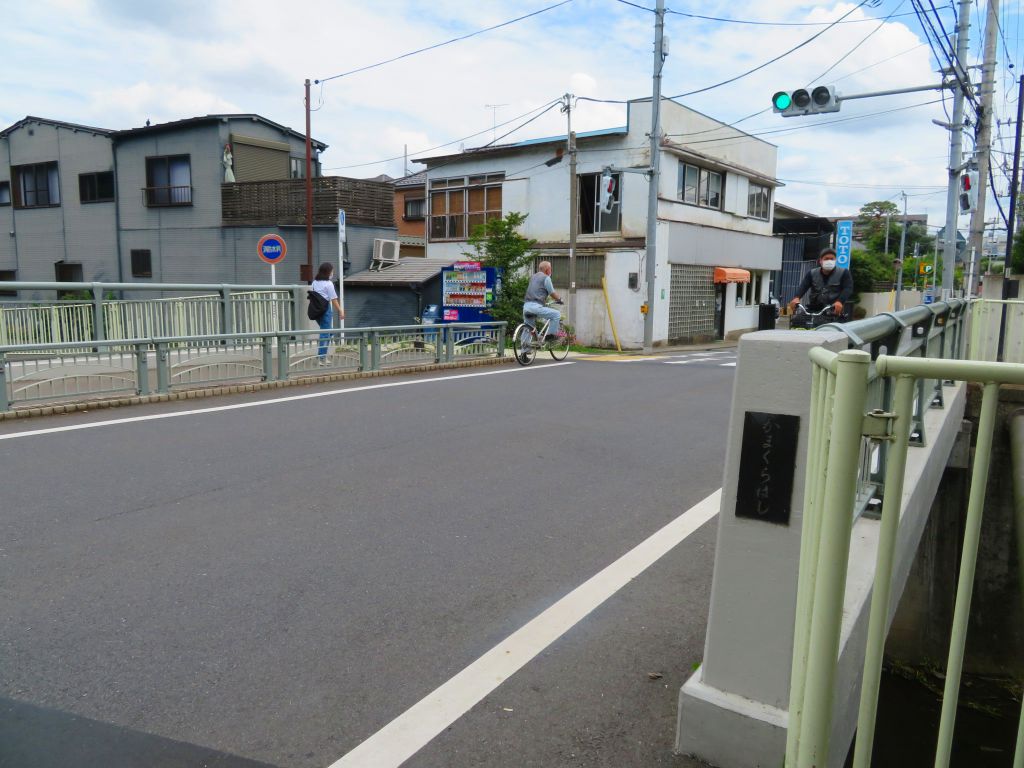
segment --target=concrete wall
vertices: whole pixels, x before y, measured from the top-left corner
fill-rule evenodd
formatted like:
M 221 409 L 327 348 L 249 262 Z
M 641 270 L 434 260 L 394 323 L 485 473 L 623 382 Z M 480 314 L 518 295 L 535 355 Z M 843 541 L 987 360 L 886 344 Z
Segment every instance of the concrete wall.
M 55 280 L 55 262 L 62 261 L 81 264 L 84 280 L 118 280 L 116 249 L 114 202 L 81 203 L 79 192 L 79 174 L 113 170 L 113 154 L 109 137 L 85 130 L 77 130 L 45 123 L 27 123 L 10 132 L 0 143 L 0 181 L 10 181 L 14 200 L 16 181 L 11 175 L 11 166 L 57 161 L 60 187 L 60 205 L 56 207 L 17 209 L 12 205 L 0 207 L 0 269 L 15 269 L 19 280 Z
M 857 304 L 865 310 L 865 316 L 870 317 L 881 313 L 894 311 L 894 292 L 884 292 L 882 293 L 861 293 Z M 920 305 L 923 301 L 923 292 L 912 290 L 902 290 L 901 295 L 901 310 Z

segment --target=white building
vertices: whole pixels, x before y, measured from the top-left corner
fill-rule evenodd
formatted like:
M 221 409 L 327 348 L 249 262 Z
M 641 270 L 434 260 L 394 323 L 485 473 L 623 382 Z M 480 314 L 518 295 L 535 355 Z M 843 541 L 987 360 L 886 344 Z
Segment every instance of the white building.
M 656 298 L 654 309 L 654 344 L 734 337 L 757 326 L 758 303 L 767 301 L 769 271 L 781 269 L 781 240 L 772 236 L 773 191 L 775 186 L 777 147 L 667 99 L 661 110 L 663 135 L 657 237 Z M 598 181 L 603 167 L 638 168 L 649 166 L 650 99 L 629 102 L 625 127 L 577 134 L 579 216 L 577 251 L 577 336 L 586 344 L 613 346 L 613 338 L 600 280 L 606 276 L 612 315 L 623 347 L 643 346 L 643 307 L 646 300 L 645 252 L 649 181 L 640 173 L 617 173 L 616 202 L 610 215 L 599 211 Z M 568 287 L 569 161 L 563 155 L 567 137 L 561 136 L 464 151 L 458 154 L 417 160 L 426 165 L 428 185 L 427 257 L 459 258 L 468 250 L 466 240 L 475 225 L 513 211 L 529 214 L 521 233 L 537 241 L 542 256 L 553 263 L 556 290 Z

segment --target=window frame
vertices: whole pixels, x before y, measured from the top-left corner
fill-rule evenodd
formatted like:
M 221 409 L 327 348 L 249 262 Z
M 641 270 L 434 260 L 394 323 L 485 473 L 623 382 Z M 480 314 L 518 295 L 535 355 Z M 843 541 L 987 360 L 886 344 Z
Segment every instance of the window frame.
M 146 208 L 162 208 L 191 207 L 193 203 L 193 191 L 190 154 L 176 154 L 170 155 L 147 156 L 145 160 L 146 172 L 146 185 L 143 189 L 143 201 Z M 188 170 L 188 185 L 171 185 L 171 161 L 182 160 L 186 162 Z M 155 175 L 154 170 L 159 163 L 163 163 L 167 184 L 154 184 Z M 185 199 L 175 200 L 174 190 L 187 190 L 187 194 L 179 195 Z
M 677 200 L 684 204 L 716 211 L 723 211 L 727 173 L 680 159 L 678 162 L 679 168 L 677 187 Z M 713 186 L 717 187 L 716 192 L 718 201 L 716 206 L 710 203 Z M 688 178 L 691 174 L 696 176 L 696 185 L 688 183 Z M 688 191 L 693 189 L 692 199 L 688 199 Z M 717 181 L 714 186 L 711 181 Z
M 114 202 L 116 198 L 116 186 L 113 171 L 98 171 L 82 173 L 79 174 L 79 203 L 84 204 Z M 110 193 L 109 197 L 101 197 L 99 193 L 100 187 L 99 177 L 108 175 L 110 179 Z M 92 185 L 92 193 L 94 197 L 88 199 L 83 195 L 84 187 L 88 187 L 90 180 Z
M 130 267 L 132 278 L 153 278 L 152 259 L 152 253 L 151 249 L 130 249 Z M 149 269 L 141 267 L 141 264 L 137 269 L 136 259 L 140 259 L 145 258 Z
M 11 180 L 0 181 L 0 207 L 12 206 L 13 202 L 11 187 Z M 6 190 L 6 201 L 4 198 L 3 191 Z
M 601 173 L 584 173 L 577 176 L 577 209 L 578 213 L 577 226 L 578 235 L 593 236 L 621 234 L 622 228 L 622 218 L 621 189 L 623 174 L 617 173 L 611 173 L 614 180 L 613 200 L 612 211 L 605 214 L 600 208 L 600 194 L 599 190 Z M 586 229 L 583 215 L 584 207 L 591 209 L 593 218 L 593 227 L 592 231 Z M 590 182 L 593 178 L 593 203 L 588 199 L 584 200 L 584 195 L 590 196 L 591 192 Z M 602 223 L 607 219 L 613 219 L 613 226 L 605 227 Z
M 770 220 L 771 209 L 772 187 L 749 181 L 748 184 L 747 207 L 747 216 L 756 219 L 766 221 Z M 758 197 L 764 201 L 764 215 L 758 215 L 757 210 L 752 211 L 752 207 L 756 208 L 756 205 L 751 206 L 754 202 L 755 189 L 764 195 Z
M 427 208 L 427 198 L 425 197 L 406 197 L 403 201 L 403 220 L 408 221 L 422 221 L 426 218 Z M 414 213 L 410 213 L 410 203 L 419 203 L 420 210 L 418 214 Z
M 453 242 L 466 241 L 472 236 L 474 227 L 502 216 L 504 171 L 429 180 L 425 201 L 426 234 L 429 242 Z M 478 191 L 482 197 L 482 208 L 474 207 L 474 196 Z M 443 201 L 443 205 L 435 205 L 435 201 Z
M 61 198 L 59 168 L 57 160 L 48 162 L 27 164 L 12 167 L 12 179 L 15 183 L 12 189 L 12 203 L 16 209 L 54 208 L 61 206 Z M 26 172 L 31 169 L 33 184 L 31 192 L 34 198 L 34 202 L 30 204 L 26 203 L 30 191 L 25 187 Z M 38 197 L 42 190 L 38 185 L 41 171 L 45 180 L 46 203 L 38 203 Z M 53 191 L 56 191 L 56 202 L 54 198 Z M 54 187 L 51 182 L 56 182 Z

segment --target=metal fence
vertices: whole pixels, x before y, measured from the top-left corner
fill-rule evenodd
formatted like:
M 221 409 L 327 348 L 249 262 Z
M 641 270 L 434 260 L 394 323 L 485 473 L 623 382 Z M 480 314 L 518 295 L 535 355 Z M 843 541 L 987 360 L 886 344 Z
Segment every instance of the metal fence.
M 459 360 L 503 356 L 505 341 L 505 323 L 491 323 L 320 330 L 124 339 L 101 341 L 0 346 L 0 411 L 39 402 L 56 402 L 119 395 L 148 395 L 236 382 L 284 381 L 317 374 L 366 371 L 454 362 Z
M 255 334 L 285 332 L 302 326 L 305 293 L 309 286 L 284 286 L 280 287 L 227 285 L 68 283 L 36 283 L 15 282 L 0 284 L 4 290 L 79 290 L 91 295 L 91 299 L 48 303 L 17 301 L 0 303 L 0 345 L 8 346 L 122 340 L 162 337 L 204 336 L 233 333 Z M 200 294 L 146 299 L 116 299 L 108 297 L 115 291 L 148 291 L 160 294 L 194 292 Z
M 980 383 L 984 387 L 947 665 L 935 765 L 944 768 L 949 765 L 964 653 L 1000 384 L 1024 384 L 1024 365 L 962 360 L 964 304 L 955 300 L 845 326 L 853 348 L 836 354 L 824 348 L 812 349 L 812 396 L 788 724 L 786 765 L 801 768 L 824 765 L 828 754 L 852 527 L 850 510 L 856 508 L 858 491 L 865 479 L 865 442 L 888 447 L 878 458 L 884 488 L 853 767 L 866 768 L 870 765 L 889 607 L 908 449 L 924 442 L 922 408 L 943 406 L 941 390 L 943 380 Z M 1024 746 L 1019 741 L 1014 766 L 1024 761 Z M 908 332 L 917 347 L 905 345 Z

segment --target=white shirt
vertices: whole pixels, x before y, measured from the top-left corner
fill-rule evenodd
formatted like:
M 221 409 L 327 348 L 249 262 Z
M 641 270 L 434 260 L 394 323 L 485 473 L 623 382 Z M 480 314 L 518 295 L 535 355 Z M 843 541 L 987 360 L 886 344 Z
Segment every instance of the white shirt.
M 333 300 L 338 299 L 338 295 L 332 282 L 325 280 L 314 280 L 312 284 L 311 289 L 322 296 L 329 302 Z

